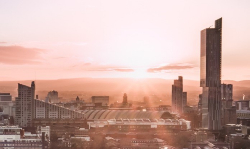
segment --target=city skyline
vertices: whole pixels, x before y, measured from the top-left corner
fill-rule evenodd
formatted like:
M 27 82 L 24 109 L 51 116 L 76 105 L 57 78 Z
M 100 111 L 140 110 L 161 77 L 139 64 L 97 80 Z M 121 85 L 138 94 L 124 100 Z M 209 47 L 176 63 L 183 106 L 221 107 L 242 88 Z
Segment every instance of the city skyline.
M 233 0 L 225 1 L 209 0 L 211 1 L 185 0 L 170 1 L 162 0 L 79 0 L 67 1 L 53 0 L 33 1 L 29 0 L 17 1 L 10 0 L 6 1 L 0 0 L 0 67 L 0 147 L 17 148 L 62 149 L 117 149 L 124 148 L 163 149 L 195 149 L 199 148 L 238 149 L 250 149 L 250 59 L 248 58 L 250 46 L 249 39 L 250 27 L 250 0 L 237 1 Z
M 159 1 L 155 2 L 139 1 L 83 1 L 64 2 L 58 1 L 46 1 L 38 2 L 26 1 L 22 2 L 4 1 L 0 1 L 0 19 L 6 21 L 0 24 L 0 65 L 1 72 L 0 80 L 37 80 L 92 77 L 95 78 L 157 78 L 172 79 L 179 75 L 191 80 L 199 80 L 199 60 L 200 38 L 199 31 L 205 28 L 214 27 L 212 23 L 215 19 L 223 17 L 224 22 L 223 27 L 222 52 L 222 80 L 247 80 L 250 75 L 250 71 L 248 64 L 250 61 L 247 57 L 250 46 L 248 39 L 250 20 L 248 16 L 250 10 L 248 10 L 249 2 L 243 0 L 241 3 L 234 1 L 230 1 L 226 3 L 213 1 L 205 2 L 194 1 L 190 2 L 183 1 L 173 2 Z M 206 11 L 204 14 L 196 13 Z M 196 2 L 194 6 L 192 2 Z

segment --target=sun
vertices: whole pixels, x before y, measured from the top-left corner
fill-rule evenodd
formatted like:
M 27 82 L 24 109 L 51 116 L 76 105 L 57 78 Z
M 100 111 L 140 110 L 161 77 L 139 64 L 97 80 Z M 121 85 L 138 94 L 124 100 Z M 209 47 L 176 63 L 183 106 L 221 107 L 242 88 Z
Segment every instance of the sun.
M 130 76 L 131 78 L 140 79 L 147 78 L 148 76 L 148 74 L 146 70 L 144 69 L 136 69 L 132 72 L 131 72 Z

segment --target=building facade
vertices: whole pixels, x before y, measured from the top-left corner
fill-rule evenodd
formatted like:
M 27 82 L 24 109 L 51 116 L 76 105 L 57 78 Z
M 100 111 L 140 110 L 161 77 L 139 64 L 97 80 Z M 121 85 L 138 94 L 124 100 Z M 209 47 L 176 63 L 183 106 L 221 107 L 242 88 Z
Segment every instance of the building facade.
M 16 114 L 15 121 L 16 125 L 18 125 L 22 127 L 27 127 L 32 126 L 31 123 L 33 119 L 38 118 L 51 118 L 55 119 L 72 118 L 84 118 L 84 113 L 80 112 L 82 111 L 72 110 L 67 108 L 48 102 L 43 101 L 41 100 L 35 99 L 35 85 L 34 80 L 31 85 L 31 87 L 25 85 L 19 84 L 18 85 L 18 97 L 16 97 L 16 102 L 15 100 L 16 106 Z
M 12 100 L 12 95 L 11 97 L 10 93 L 0 93 L 0 115 L 6 115 L 15 117 L 15 106 L 13 101 Z
M 172 111 L 176 113 L 180 113 L 179 114 L 183 113 L 183 110 L 187 103 L 187 92 L 183 92 L 183 78 L 184 77 L 180 76 L 179 75 L 178 80 L 174 80 L 174 84 L 172 86 Z
M 247 126 L 250 126 L 250 100 L 238 100 L 240 101 L 236 101 L 236 107 L 237 123 L 240 124 Z
M 154 120 L 146 119 L 110 119 L 108 120 L 107 120 L 88 122 L 91 131 L 92 130 L 107 130 L 105 131 L 109 133 L 120 132 L 127 132 L 125 133 L 134 132 L 146 132 L 144 131 L 151 132 L 155 132 L 153 133 L 160 132 L 170 132 L 168 133 L 175 132 L 184 131 L 190 129 L 190 121 L 187 121 L 183 119 L 152 119 Z
M 215 28 L 207 28 L 201 31 L 201 38 L 200 73 L 200 85 L 202 88 L 202 128 L 212 130 L 220 130 L 221 128 L 221 53 L 222 31 L 222 18 L 221 18 L 215 21 Z
M 92 103 L 101 103 L 103 107 L 104 106 L 108 106 L 109 104 L 109 96 L 92 96 Z
M 42 134 L 32 134 L 29 132 L 25 133 L 23 129 L 17 126 L 0 126 L 0 148 L 3 149 L 11 149 L 15 148 L 22 149 L 45 149 L 49 148 L 48 143 L 48 141 L 45 141 L 45 136 L 42 132 Z
M 236 107 L 231 105 L 233 104 L 233 85 L 231 84 L 221 84 L 221 104 L 222 102 L 221 114 L 222 126 L 226 125 L 227 124 L 236 124 L 237 122 L 236 111 Z
M 58 105 L 43 101 L 42 100 L 34 99 L 34 104 L 35 110 L 32 112 L 35 113 L 35 117 L 33 118 L 50 118 L 54 119 L 75 118 L 84 118 L 84 113 L 83 113 L 80 111 L 76 110 L 72 110 L 68 108 L 63 107 Z
M 187 92 L 183 92 L 182 96 L 183 104 L 182 110 L 186 105 L 187 107 Z
M 16 106 L 16 112 L 15 123 L 20 126 L 25 127 L 31 126 L 31 122 L 35 115 L 34 114 L 32 111 L 34 110 L 33 107 L 34 109 L 33 103 L 34 105 L 35 91 L 35 85 L 34 80 L 31 85 L 31 87 L 25 85 L 19 84 L 18 85 L 18 97 L 16 97 L 16 102 L 15 100 Z

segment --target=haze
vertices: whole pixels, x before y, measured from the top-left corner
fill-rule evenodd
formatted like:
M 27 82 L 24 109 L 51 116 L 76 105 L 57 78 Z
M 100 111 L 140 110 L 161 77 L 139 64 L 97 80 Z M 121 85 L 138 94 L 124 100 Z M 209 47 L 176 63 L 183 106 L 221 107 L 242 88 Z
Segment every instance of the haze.
M 188 1 L 184 0 L 173 1 L 159 0 L 155 1 L 151 0 L 112 0 L 98 1 L 94 0 L 64 1 L 59 0 L 27 1 L 0 0 L 0 80 L 35 80 L 88 77 L 101 78 L 155 78 L 174 79 L 179 75 L 183 75 L 184 79 L 199 80 L 200 31 L 213 25 L 214 20 L 223 17 L 222 80 L 246 80 L 250 77 L 249 58 L 250 44 L 249 40 L 250 12 L 250 1 L 217 1 L 213 0 L 207 1 Z

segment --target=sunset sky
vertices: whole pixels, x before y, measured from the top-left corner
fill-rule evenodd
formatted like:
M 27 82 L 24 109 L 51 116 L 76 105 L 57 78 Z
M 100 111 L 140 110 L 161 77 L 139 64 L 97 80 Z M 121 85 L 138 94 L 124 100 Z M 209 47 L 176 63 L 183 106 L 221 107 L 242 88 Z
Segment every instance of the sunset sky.
M 200 60 L 200 31 L 205 28 L 214 27 L 214 21 L 222 16 L 223 20 L 222 41 L 222 80 L 246 80 L 250 78 L 250 0 L 211 0 L 207 1 L 199 0 L 100 0 L 43 0 L 39 1 L 29 0 L 16 1 L 12 0 L 0 0 L 0 80 L 16 80 L 51 79 L 92 77 L 97 78 L 111 78 L 115 77 L 130 78 L 153 78 L 176 79 L 178 75 L 182 75 L 185 79 L 200 80 L 199 66 Z

